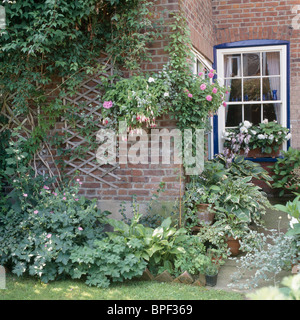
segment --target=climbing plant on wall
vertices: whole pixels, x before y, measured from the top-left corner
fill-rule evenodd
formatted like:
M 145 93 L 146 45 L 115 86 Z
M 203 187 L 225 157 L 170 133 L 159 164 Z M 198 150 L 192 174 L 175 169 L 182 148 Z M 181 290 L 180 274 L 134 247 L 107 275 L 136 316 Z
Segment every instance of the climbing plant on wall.
M 29 161 L 33 159 L 45 139 L 49 141 L 48 133 L 62 114 L 71 114 L 73 110 L 72 106 L 64 102 L 64 98 L 74 93 L 78 84 L 89 74 L 93 74 L 106 67 L 98 61 L 100 57 L 105 57 L 117 70 L 119 66 L 132 72 L 138 71 L 142 61 L 150 59 L 145 45 L 159 34 L 159 29 L 155 27 L 151 19 L 151 10 L 152 2 L 143 0 L 79 0 L 75 1 L 57 0 L 38 1 L 30 0 L 22 1 L 7 1 L 3 3 L 6 13 L 6 27 L 0 38 L 0 95 L 1 111 L 8 118 L 4 125 L 9 128 L 13 127 L 19 127 L 21 133 L 14 136 L 16 140 L 18 136 L 25 135 L 27 140 L 18 141 L 26 153 Z

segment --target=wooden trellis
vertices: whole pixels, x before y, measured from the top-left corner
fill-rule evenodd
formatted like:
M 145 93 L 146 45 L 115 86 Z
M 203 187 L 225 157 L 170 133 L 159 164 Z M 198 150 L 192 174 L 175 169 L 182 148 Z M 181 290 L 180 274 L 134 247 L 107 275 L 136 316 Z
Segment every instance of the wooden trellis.
M 81 120 L 70 123 L 66 116 L 61 119 L 64 123 L 63 131 L 65 136 L 64 143 L 67 149 L 74 155 L 69 160 L 65 160 L 68 175 L 78 171 L 85 175 L 89 176 L 96 180 L 106 184 L 114 188 L 118 188 L 115 184 L 105 179 L 107 176 L 112 177 L 116 180 L 121 180 L 114 172 L 118 165 L 113 166 L 109 165 L 103 166 L 96 161 L 96 150 L 89 149 L 84 155 L 76 155 L 76 149 L 81 146 L 89 147 L 89 141 L 91 136 L 87 138 L 82 132 L 84 125 Z M 103 126 L 101 120 L 101 107 L 99 99 L 100 93 L 99 85 L 101 84 L 100 76 L 108 76 L 113 74 L 113 67 L 104 60 L 99 60 L 100 65 L 102 65 L 101 71 L 85 80 L 77 87 L 76 93 L 64 99 L 64 104 L 70 104 L 78 107 L 79 112 L 86 117 L 92 117 L 99 120 L 96 123 L 97 130 L 92 135 L 95 139 L 97 133 Z M 20 132 L 20 137 L 27 139 L 31 134 L 34 128 L 37 124 L 37 117 L 39 110 L 29 108 L 26 116 L 16 116 L 13 111 L 12 105 L 15 93 L 5 97 L 1 97 L 3 104 L 0 113 L 8 119 L 8 123 L 0 126 L 0 133 L 7 129 L 11 130 L 17 127 L 22 128 Z M 43 175 L 47 174 L 51 177 L 57 177 L 58 181 L 62 181 L 60 169 L 55 162 L 55 151 L 54 153 L 47 141 L 43 141 L 39 150 L 34 156 L 30 164 L 34 170 L 36 175 Z
M 99 89 L 101 82 L 100 77 L 114 74 L 113 73 L 113 69 L 111 65 L 106 64 L 105 69 L 82 82 L 78 87 L 76 94 L 66 98 L 64 103 L 74 105 L 78 110 L 78 112 L 75 111 L 73 115 L 77 115 L 79 120 L 75 121 L 75 124 L 68 121 L 66 116 L 63 118 L 64 124 L 63 132 L 67 135 L 64 141 L 66 148 L 75 154 L 71 160 L 65 160 L 66 164 L 72 168 L 68 171 L 68 175 L 78 171 L 112 187 L 117 188 L 115 184 L 109 181 L 105 180 L 106 175 L 112 177 L 120 181 L 120 177 L 113 173 L 115 169 L 119 168 L 118 165 L 109 165 L 103 166 L 96 161 L 96 150 L 90 150 L 85 153 L 85 155 L 76 155 L 76 148 L 85 146 L 89 149 L 89 144 L 86 138 L 83 134 L 84 130 L 84 126 L 82 116 L 84 113 L 84 117 L 91 117 L 96 123 L 97 130 L 90 136 L 88 138 L 95 138 L 98 131 L 103 128 L 102 122 L 101 109 L 102 107 L 99 103 L 99 97 L 101 93 Z
M 6 124 L 1 124 L 0 129 L 0 133 L 6 130 L 11 130 L 18 127 L 22 129 L 16 133 L 18 137 L 27 140 L 30 136 L 34 128 L 37 124 L 36 121 L 39 110 L 35 109 L 29 108 L 26 116 L 19 116 L 14 113 L 12 106 L 14 97 L 15 97 L 16 93 L 15 93 L 2 97 L 2 107 L 0 111 L 0 115 L 4 116 L 8 120 Z M 56 165 L 54 159 L 51 149 L 46 140 L 41 145 L 39 149 L 34 156 L 30 164 L 35 173 L 35 176 L 39 175 L 43 175 L 47 174 L 51 177 L 57 177 L 58 180 L 61 181 L 61 176 L 60 171 Z

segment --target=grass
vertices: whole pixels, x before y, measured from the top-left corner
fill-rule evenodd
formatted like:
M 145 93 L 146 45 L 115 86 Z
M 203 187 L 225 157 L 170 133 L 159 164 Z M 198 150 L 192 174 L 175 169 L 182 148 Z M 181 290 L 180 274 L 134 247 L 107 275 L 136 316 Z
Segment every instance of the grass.
M 112 284 L 109 288 L 105 289 L 87 286 L 83 281 L 67 280 L 55 281 L 48 284 L 41 283 L 38 279 L 30 277 L 25 277 L 19 278 L 10 274 L 6 278 L 6 289 L 0 290 L 0 300 L 245 300 L 241 294 L 224 291 L 206 287 L 200 287 L 182 284 L 134 281 L 129 281 L 125 283 L 117 284 Z

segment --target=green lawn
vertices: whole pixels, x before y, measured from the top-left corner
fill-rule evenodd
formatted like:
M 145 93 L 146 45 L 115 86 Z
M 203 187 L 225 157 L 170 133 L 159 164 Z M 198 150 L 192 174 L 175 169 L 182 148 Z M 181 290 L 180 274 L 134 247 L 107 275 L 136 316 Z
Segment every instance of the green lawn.
M 34 278 L 19 278 L 9 274 L 6 279 L 6 289 L 0 290 L 0 300 L 244 300 L 243 296 L 237 293 L 231 293 L 207 287 L 198 287 L 189 285 L 152 282 L 131 281 L 124 283 L 111 285 L 108 289 L 104 289 L 86 286 L 83 281 L 67 280 L 57 281 L 45 284 Z

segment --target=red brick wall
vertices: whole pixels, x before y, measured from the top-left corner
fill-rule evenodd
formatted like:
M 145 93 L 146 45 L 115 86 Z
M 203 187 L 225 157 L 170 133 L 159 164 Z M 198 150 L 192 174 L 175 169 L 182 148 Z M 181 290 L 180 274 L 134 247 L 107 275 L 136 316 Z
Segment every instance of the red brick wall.
M 211 0 L 183 0 L 181 4 L 181 8 L 184 13 L 188 23 L 190 30 L 191 34 L 191 38 L 193 46 L 201 53 L 211 61 L 213 61 L 214 32 L 213 23 L 212 11 L 212 7 Z
M 290 87 L 291 97 L 291 105 L 292 145 L 295 148 L 300 148 L 300 105 L 298 95 L 300 88 L 300 30 L 292 29 L 292 22 L 297 13 L 292 10 L 297 8 L 294 6 L 300 5 L 300 0 L 242 0 L 212 0 L 213 18 L 215 30 L 215 44 L 246 40 L 261 39 L 284 40 L 290 41 L 291 47 L 291 63 L 290 67 L 291 75 L 291 83 Z M 300 6 L 298 12 L 300 15 Z

